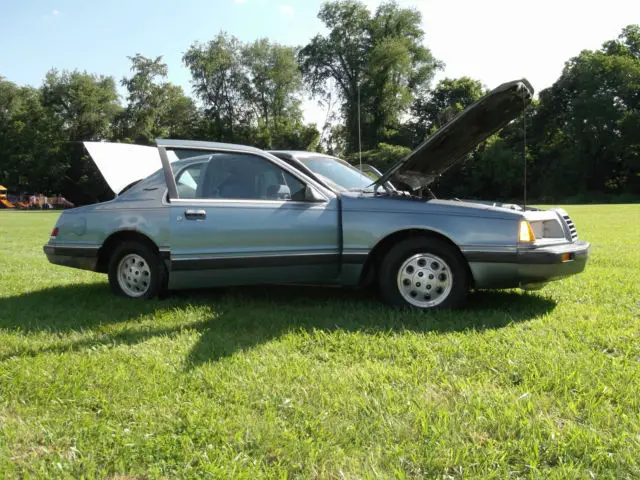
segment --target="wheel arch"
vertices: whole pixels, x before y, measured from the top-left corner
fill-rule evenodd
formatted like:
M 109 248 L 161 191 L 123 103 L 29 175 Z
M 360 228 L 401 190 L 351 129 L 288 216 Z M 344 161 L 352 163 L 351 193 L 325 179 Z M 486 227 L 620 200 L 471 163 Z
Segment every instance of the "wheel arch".
M 141 243 L 150 247 L 155 252 L 160 254 L 160 249 L 150 237 L 137 230 L 121 230 L 114 232 L 107 237 L 98 251 L 98 260 L 96 268 L 96 271 L 102 273 L 107 273 L 109 268 L 109 261 L 116 247 L 123 242 L 128 241 L 133 241 Z
M 470 284 L 473 288 L 474 282 L 474 278 L 467 260 L 463 253 L 455 242 L 445 235 L 434 230 L 418 228 L 411 228 L 393 232 L 378 241 L 376 245 L 371 250 L 368 255 L 362 270 L 360 280 L 360 285 L 369 285 L 374 282 L 382 260 L 392 247 L 400 242 L 409 238 L 433 238 L 441 240 L 453 248 L 460 256 L 466 267 Z

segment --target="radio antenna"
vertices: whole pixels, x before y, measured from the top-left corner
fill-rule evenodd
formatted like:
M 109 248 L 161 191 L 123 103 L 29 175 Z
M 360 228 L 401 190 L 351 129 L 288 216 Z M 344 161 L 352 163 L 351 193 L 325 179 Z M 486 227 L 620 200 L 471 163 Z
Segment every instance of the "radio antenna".
M 527 147 L 526 124 L 526 104 L 525 89 L 522 89 L 523 109 L 523 154 L 524 158 L 523 181 L 523 209 L 526 210 L 527 198 Z
M 362 169 L 361 140 L 361 126 L 360 121 L 361 123 L 360 104 L 360 82 L 358 79 L 358 88 L 357 86 L 358 92 L 358 138 L 359 160 L 359 168 L 362 173 Z

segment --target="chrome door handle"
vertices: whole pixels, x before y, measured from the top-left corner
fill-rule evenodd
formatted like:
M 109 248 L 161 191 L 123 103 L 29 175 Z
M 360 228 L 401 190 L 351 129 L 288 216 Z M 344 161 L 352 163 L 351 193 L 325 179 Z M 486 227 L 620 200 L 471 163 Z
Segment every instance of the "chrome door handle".
M 201 220 L 206 218 L 206 211 L 204 210 L 185 210 L 184 214 L 186 219 L 193 220 Z

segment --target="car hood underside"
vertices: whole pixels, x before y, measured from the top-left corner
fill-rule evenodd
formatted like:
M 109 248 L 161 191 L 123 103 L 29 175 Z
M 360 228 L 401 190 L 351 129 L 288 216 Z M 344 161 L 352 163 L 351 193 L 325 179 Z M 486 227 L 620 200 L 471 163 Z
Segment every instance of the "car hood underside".
M 460 160 L 480 143 L 501 129 L 523 112 L 525 107 L 531 102 L 534 91 L 530 83 L 525 78 L 502 84 L 471 105 L 442 127 L 406 156 L 397 162 L 377 180 L 375 184 L 382 185 L 388 181 L 396 181 L 408 185 L 414 190 L 426 187 L 438 176 Z

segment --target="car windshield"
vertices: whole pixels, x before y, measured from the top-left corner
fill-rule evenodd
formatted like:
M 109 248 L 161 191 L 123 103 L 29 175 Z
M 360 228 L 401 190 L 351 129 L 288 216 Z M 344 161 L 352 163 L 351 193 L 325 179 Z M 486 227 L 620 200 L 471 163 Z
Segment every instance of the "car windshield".
M 364 189 L 373 183 L 372 179 L 342 160 L 326 156 L 311 156 L 298 159 L 311 170 L 318 175 L 329 179 L 332 183 L 345 190 L 359 190 Z

